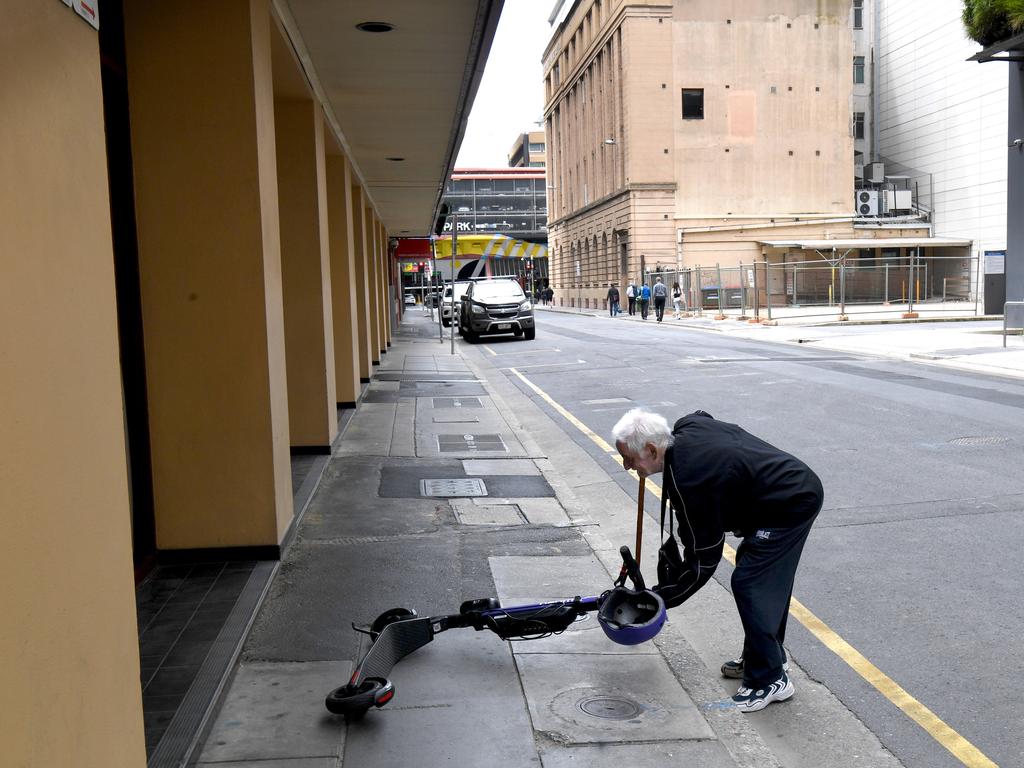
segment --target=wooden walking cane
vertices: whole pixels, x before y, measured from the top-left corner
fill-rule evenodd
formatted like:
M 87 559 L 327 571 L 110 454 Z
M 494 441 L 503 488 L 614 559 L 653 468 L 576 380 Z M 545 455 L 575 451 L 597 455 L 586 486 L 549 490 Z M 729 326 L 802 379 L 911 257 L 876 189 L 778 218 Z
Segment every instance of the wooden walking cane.
M 638 500 L 635 550 L 635 561 L 639 567 L 641 560 L 641 552 L 645 493 L 645 477 L 640 477 L 639 481 Z

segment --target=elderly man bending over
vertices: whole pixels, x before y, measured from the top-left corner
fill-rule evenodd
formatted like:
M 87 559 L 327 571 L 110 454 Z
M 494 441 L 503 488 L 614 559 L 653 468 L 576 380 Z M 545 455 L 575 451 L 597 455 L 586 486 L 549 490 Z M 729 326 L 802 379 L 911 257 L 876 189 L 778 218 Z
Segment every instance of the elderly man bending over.
M 802 548 L 823 502 L 822 482 L 804 462 L 756 437 L 736 425 L 719 421 L 700 410 L 679 419 L 671 430 L 663 416 L 637 408 L 626 413 L 613 428 L 613 437 L 626 469 L 634 469 L 642 478 L 663 471 L 663 489 L 678 521 L 676 532 L 683 549 L 683 568 L 675 581 L 654 586 L 669 608 L 682 604 L 709 580 L 720 561 L 727 531 L 744 538 L 738 549 L 731 587 L 745 634 L 741 658 L 725 662 L 721 670 L 724 677 L 743 679 L 733 701 L 742 712 L 757 712 L 773 702 L 789 699 L 794 693 L 783 646 L 790 599 Z

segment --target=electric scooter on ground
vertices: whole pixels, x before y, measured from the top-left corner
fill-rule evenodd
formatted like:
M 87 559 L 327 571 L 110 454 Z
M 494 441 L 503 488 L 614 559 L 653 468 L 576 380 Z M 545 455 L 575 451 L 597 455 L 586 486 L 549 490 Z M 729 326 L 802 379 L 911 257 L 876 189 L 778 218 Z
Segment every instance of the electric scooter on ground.
M 450 629 L 470 627 L 478 631 L 489 630 L 504 640 L 524 640 L 539 639 L 565 631 L 570 625 L 590 612 L 597 612 L 599 622 L 606 635 L 617 644 L 633 645 L 652 639 L 660 630 L 666 618 L 665 604 L 657 594 L 647 589 L 637 563 L 626 545 L 619 549 L 623 564 L 613 588 L 598 596 L 573 598 L 556 602 L 503 607 L 496 598 L 475 599 L 463 602 L 457 614 L 418 618 L 415 611 L 405 608 L 393 608 L 381 614 L 368 626 L 352 625 L 353 629 L 370 637 L 371 644 L 346 685 L 336 688 L 326 696 L 326 709 L 349 720 L 359 719 L 372 707 L 382 707 L 395 696 L 395 688 L 387 676 L 399 661 L 432 641 L 435 635 Z M 627 578 L 633 583 L 633 589 L 624 586 Z

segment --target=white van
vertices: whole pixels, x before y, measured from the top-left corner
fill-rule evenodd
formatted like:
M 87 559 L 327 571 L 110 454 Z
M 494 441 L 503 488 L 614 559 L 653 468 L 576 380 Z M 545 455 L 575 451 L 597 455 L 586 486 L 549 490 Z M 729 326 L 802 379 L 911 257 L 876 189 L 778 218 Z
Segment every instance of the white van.
M 444 291 L 441 304 L 441 320 L 443 325 L 447 327 L 453 323 L 453 311 L 456 320 L 461 297 L 465 293 L 470 281 L 456 281 L 446 285 Z

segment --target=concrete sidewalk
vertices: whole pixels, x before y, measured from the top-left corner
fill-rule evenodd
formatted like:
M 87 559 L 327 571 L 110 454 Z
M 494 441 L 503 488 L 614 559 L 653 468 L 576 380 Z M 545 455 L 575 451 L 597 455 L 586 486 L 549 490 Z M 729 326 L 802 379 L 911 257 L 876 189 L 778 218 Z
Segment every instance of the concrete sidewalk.
M 753 715 L 742 715 L 729 704 L 737 682 L 720 679 L 717 666 L 740 646 L 742 634 L 729 593 L 714 579 L 692 600 L 670 613 L 670 622 L 654 642 L 630 648 L 608 642 L 592 616 L 559 636 L 528 642 L 504 642 L 489 632 L 450 630 L 397 665 L 390 676 L 397 692 L 390 704 L 350 724 L 324 710 L 323 696 L 346 681 L 365 647 L 351 627 L 395 606 L 414 608 L 422 615 L 453 613 L 464 599 L 498 596 L 505 605 L 599 593 L 610 586 L 619 564 L 618 545 L 634 542 L 636 501 L 543 407 L 490 365 L 479 348 L 457 343 L 454 356 L 425 316 L 410 312 L 347 425 L 258 615 L 199 755 L 198 765 L 248 768 L 319 768 L 391 766 L 613 766 L 698 765 L 710 768 L 838 765 L 876 768 L 900 765 L 865 727 L 823 687 L 793 668 L 797 697 Z M 481 480 L 487 496 L 424 496 L 423 483 L 434 479 L 465 487 Z M 646 525 L 647 573 L 658 545 L 657 525 Z

